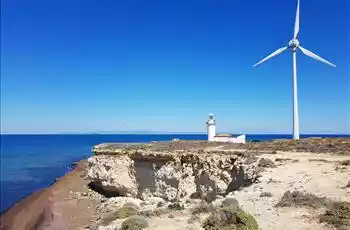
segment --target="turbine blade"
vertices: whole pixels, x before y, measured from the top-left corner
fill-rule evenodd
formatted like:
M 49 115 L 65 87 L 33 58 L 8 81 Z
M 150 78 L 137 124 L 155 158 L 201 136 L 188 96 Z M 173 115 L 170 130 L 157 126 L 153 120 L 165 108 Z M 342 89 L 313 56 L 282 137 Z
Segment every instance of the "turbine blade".
M 283 47 L 281 48 L 280 48 L 272 53 L 268 56 L 258 62 L 254 65 L 252 66 L 255 67 L 271 58 L 281 53 L 287 49 L 289 47 Z
M 300 12 L 299 14 L 300 4 L 300 0 L 298 0 L 297 5 L 296 17 L 295 22 L 294 34 L 294 38 L 297 38 L 299 31 L 299 16 Z
M 333 67 L 335 67 L 337 66 L 328 61 L 322 58 L 308 50 L 300 46 L 299 45 L 299 49 L 306 55 L 317 60 L 329 65 Z

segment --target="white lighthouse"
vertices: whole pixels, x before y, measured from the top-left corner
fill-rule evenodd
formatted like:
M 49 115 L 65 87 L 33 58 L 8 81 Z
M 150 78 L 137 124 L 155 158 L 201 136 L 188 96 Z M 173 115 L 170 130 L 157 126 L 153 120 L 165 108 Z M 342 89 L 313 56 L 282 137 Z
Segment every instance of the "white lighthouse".
M 213 141 L 215 140 L 216 132 L 216 122 L 213 114 L 209 114 L 209 119 L 206 123 L 207 125 L 208 137 L 208 141 Z
M 245 135 L 241 135 L 237 137 L 232 137 L 232 135 L 230 134 L 216 134 L 216 121 L 213 114 L 209 114 L 209 120 L 205 123 L 207 124 L 208 140 L 210 142 L 218 142 L 235 143 L 239 143 L 243 144 L 246 143 L 246 137 Z

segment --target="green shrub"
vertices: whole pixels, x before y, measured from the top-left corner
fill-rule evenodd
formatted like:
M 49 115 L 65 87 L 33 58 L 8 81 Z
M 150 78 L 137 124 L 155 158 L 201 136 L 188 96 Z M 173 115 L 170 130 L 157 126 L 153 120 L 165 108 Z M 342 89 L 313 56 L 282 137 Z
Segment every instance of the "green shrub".
M 142 230 L 144 228 L 148 227 L 148 222 L 144 217 L 135 215 L 128 218 L 128 219 L 123 222 L 121 226 L 121 230 Z
M 124 207 L 120 208 L 116 211 L 115 210 L 115 215 L 116 219 L 124 219 L 134 215 L 137 215 L 138 214 L 138 210 L 134 207 L 122 206 Z
M 244 212 L 244 211 L 238 208 L 231 207 L 229 206 L 230 207 L 226 207 L 219 209 L 219 210 L 212 213 L 204 222 L 202 226 L 205 230 L 258 230 L 259 228 L 257 223 L 253 216 Z

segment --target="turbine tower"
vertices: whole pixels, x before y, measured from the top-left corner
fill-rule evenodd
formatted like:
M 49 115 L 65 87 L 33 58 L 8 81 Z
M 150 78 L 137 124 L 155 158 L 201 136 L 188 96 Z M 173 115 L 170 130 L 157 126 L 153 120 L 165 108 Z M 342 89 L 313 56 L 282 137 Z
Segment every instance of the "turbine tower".
M 296 18 L 295 20 L 294 35 L 293 39 L 289 42 L 288 46 L 283 47 L 278 49 L 263 59 L 256 63 L 256 64 L 252 66 L 255 67 L 262 63 L 283 52 L 288 49 L 292 50 L 293 62 L 293 139 L 298 141 L 299 137 L 299 128 L 298 105 L 297 82 L 297 72 L 296 55 L 296 51 L 299 49 L 306 55 L 312 58 L 334 67 L 336 67 L 335 65 L 326 60 L 322 58 L 310 51 L 300 46 L 300 44 L 297 38 L 298 37 L 299 29 L 299 16 L 300 0 L 298 0 L 297 5 Z

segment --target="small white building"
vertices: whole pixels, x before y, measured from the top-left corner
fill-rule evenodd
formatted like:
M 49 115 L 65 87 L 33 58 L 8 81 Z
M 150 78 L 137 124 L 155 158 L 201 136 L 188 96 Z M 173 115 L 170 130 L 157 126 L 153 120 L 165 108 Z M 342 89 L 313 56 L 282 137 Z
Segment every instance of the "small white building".
M 246 143 L 246 137 L 245 135 L 241 135 L 237 137 L 233 138 L 231 134 L 216 134 L 216 121 L 213 114 L 209 114 L 209 120 L 205 123 L 207 124 L 208 136 L 208 141 L 213 142 L 217 142 L 236 143 Z

